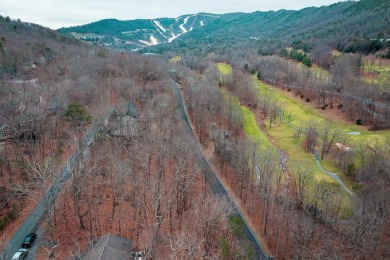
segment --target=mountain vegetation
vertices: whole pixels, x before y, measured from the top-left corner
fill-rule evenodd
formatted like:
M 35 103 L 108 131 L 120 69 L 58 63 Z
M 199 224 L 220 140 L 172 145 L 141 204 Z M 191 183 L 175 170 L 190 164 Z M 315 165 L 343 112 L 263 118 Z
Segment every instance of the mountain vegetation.
M 122 40 L 131 42 L 132 46 L 139 46 L 139 40 L 149 41 L 150 36 L 158 38 L 156 51 L 183 47 L 187 49 L 194 45 L 205 44 L 213 48 L 226 48 L 231 44 L 235 45 L 253 41 L 252 45 L 257 45 L 265 55 L 272 53 L 278 46 L 289 47 L 295 42 L 300 42 L 306 51 L 311 50 L 317 45 L 322 44 L 348 52 L 374 53 L 380 50 L 388 48 L 390 35 L 389 29 L 390 5 L 388 1 L 363 0 L 358 2 L 347 1 L 317 8 L 313 7 L 303 9 L 298 11 L 284 10 L 264 12 L 223 14 L 223 15 L 200 14 L 183 16 L 176 19 L 139 20 L 129 21 L 120 21 L 112 19 L 97 22 L 82 26 L 59 29 L 60 32 L 68 33 L 95 34 L 101 37 L 117 37 Z M 180 35 L 173 44 L 164 45 L 170 38 L 152 21 L 158 21 L 166 28 L 171 29 L 170 34 Z M 117 44 L 111 40 L 112 48 L 125 48 L 123 44 Z M 185 27 L 191 33 L 183 33 L 180 29 L 181 22 Z M 142 35 L 136 32 L 143 31 Z M 201 26 L 200 22 L 206 26 Z
M 26 227 L 35 226 L 38 237 L 36 244 L 29 252 L 35 259 L 79 259 L 101 236 L 115 234 L 132 240 L 134 252 L 143 252 L 148 259 L 390 259 L 389 217 L 390 173 L 390 30 L 390 2 L 383 0 L 343 1 L 319 8 L 311 7 L 296 11 L 286 10 L 246 13 L 184 15 L 177 18 L 123 21 L 109 19 L 56 31 L 0 15 L 0 258 L 9 258 L 16 249 L 12 241 L 23 240 Z M 43 208 L 40 221 L 32 223 L 28 215 L 37 213 L 38 203 Z
M 77 26 L 68 28 L 62 28 L 58 30 L 59 32 L 71 34 L 84 41 L 91 41 L 95 44 L 109 46 L 114 49 L 127 50 L 138 49 L 142 47 L 171 42 L 182 35 L 193 30 L 193 29 L 202 27 L 210 23 L 220 16 L 217 15 L 201 13 L 199 14 L 182 16 L 175 19 L 171 18 L 164 18 L 148 20 L 144 20 L 140 19 L 127 21 L 121 21 L 114 19 L 108 19 L 81 26 Z

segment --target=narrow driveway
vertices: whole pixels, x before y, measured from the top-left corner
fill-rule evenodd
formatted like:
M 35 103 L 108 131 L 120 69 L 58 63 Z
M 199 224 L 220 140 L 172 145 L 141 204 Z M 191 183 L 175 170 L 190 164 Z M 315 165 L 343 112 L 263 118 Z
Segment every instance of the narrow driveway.
M 74 166 L 77 160 L 89 147 L 93 141 L 96 133 L 100 128 L 100 122 L 104 122 L 113 112 L 115 110 L 111 109 L 109 113 L 97 124 L 90 129 L 86 134 L 80 143 L 78 147 L 72 156 L 62 170 L 61 173 L 48 190 L 47 195 L 48 197 L 41 199 L 35 208 L 25 220 L 23 224 L 19 228 L 14 235 L 8 242 L 8 243 L 0 254 L 0 259 L 11 259 L 13 255 L 20 247 L 23 240 L 28 233 L 34 232 L 39 222 L 43 219 L 44 215 L 44 199 L 51 201 L 57 196 L 65 185 L 67 180 L 70 176 Z

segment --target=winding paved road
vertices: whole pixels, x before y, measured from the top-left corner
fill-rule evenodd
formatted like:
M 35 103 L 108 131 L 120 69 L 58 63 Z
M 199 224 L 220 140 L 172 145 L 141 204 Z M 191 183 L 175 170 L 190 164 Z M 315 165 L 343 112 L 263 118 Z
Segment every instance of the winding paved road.
M 172 80 L 172 86 L 176 95 L 178 105 L 180 109 L 180 116 L 184 123 L 187 131 L 193 138 L 193 145 L 195 154 L 200 163 L 202 171 L 204 175 L 206 180 L 210 186 L 213 192 L 219 197 L 227 199 L 234 207 L 235 213 L 239 214 L 244 223 L 243 227 L 246 237 L 255 251 L 256 253 L 255 259 L 272 259 L 266 252 L 260 241 L 257 234 L 252 230 L 251 226 L 246 218 L 236 197 L 224 183 L 217 172 L 213 168 L 212 164 L 205 158 L 201 144 L 198 142 L 190 124 L 179 84 Z
M 99 129 L 99 124 L 98 124 L 88 131 L 80 143 L 78 147 L 72 156 L 68 161 L 61 171 L 61 174 L 57 178 L 49 189 L 48 188 L 47 197 L 41 199 L 37 205 L 19 228 L 14 235 L 8 242 L 2 252 L 0 252 L 0 259 L 11 259 L 13 255 L 20 247 L 22 242 L 26 235 L 30 233 L 35 231 L 39 223 L 44 217 L 44 199 L 46 199 L 51 202 L 60 192 L 65 185 L 78 158 L 83 155 L 84 152 L 88 150 L 89 146 L 92 144 L 95 135 Z M 112 113 L 115 110 L 111 109 L 110 112 L 99 122 L 104 122 Z

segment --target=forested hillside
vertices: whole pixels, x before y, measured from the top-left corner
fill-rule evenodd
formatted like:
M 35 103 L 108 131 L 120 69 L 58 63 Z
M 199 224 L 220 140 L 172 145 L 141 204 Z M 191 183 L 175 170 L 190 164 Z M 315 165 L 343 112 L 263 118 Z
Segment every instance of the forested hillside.
M 105 20 L 83 26 L 59 29 L 59 31 L 67 33 L 77 33 L 79 38 L 84 34 L 94 35 L 100 39 L 95 41 L 98 44 L 105 44 L 116 49 L 137 49 L 141 46 L 139 40 L 147 41 L 149 46 L 158 46 L 144 52 L 160 52 L 180 48 L 184 50 L 201 44 L 207 46 L 213 51 L 222 51 L 230 46 L 251 42 L 261 48 L 264 54 L 272 54 L 278 46 L 285 47 L 291 46 L 292 42 L 302 42 L 305 49 L 309 51 L 319 45 L 324 45 L 347 52 L 353 52 L 374 53 L 379 50 L 388 48 L 390 36 L 390 5 L 388 1 L 370 0 L 362 0 L 357 2 L 351 1 L 341 2 L 328 6 L 307 8 L 297 11 L 287 10 L 247 13 L 235 13 L 218 15 L 206 14 L 188 15 L 173 19 L 139 20 L 129 21 Z M 157 41 L 150 41 L 150 37 L 155 37 Z M 156 22 L 162 22 L 157 27 Z
M 9 259 L 28 232 L 36 232 L 39 237 L 29 252 L 31 259 L 64 259 L 83 258 L 105 234 L 114 234 L 130 240 L 132 255 L 140 253 L 144 259 L 389 259 L 390 165 L 390 2 L 382 0 L 362 0 L 357 2 L 347 1 L 317 8 L 311 7 L 297 11 L 283 10 L 268 12 L 184 15 L 177 18 L 124 21 L 109 19 L 56 31 L 0 15 L 0 258 Z
M 110 232 L 132 240 L 133 250 L 147 249 L 148 258 L 177 258 L 191 256 L 195 258 L 228 255 L 248 259 L 253 256 L 252 247 L 245 244 L 246 239 L 235 235 L 234 224 L 229 222 L 234 210 L 226 199 L 215 195 L 191 146 L 191 137 L 186 131 L 178 116 L 176 101 L 176 96 L 173 91 L 174 82 L 168 74 L 169 66 L 164 60 L 115 52 L 99 47 L 90 46 L 46 28 L 40 26 L 0 17 L 1 52 L 0 71 L 0 112 L 2 132 L 0 143 L 0 258 L 10 259 L 28 231 L 38 233 L 37 245 L 28 251 L 33 259 L 67 259 L 81 256 L 89 249 L 88 244 Z M 35 222 L 28 217 L 31 212 Z M 41 214 L 42 218 L 35 218 L 36 214 Z M 18 228 L 24 225 L 28 228 Z
M 68 28 L 62 28 L 58 30 L 59 32 L 71 34 L 80 39 L 98 45 L 110 46 L 110 48 L 122 50 L 138 50 L 142 48 L 164 43 L 169 43 L 197 28 L 201 28 L 217 19 L 219 15 L 200 13 L 201 14 L 185 15 L 175 18 L 163 18 L 148 20 L 137 20 L 121 21 L 114 19 L 108 19 L 81 26 L 77 26 Z

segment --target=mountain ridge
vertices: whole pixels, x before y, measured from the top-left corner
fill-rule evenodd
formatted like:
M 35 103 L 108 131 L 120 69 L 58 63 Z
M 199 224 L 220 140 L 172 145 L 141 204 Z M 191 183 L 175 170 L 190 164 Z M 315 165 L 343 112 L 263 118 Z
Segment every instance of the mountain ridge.
M 290 10 L 282 9 L 275 11 L 244 13 L 239 12 L 235 13 L 217 14 L 204 13 L 183 15 L 175 18 L 140 19 L 123 21 L 107 19 L 81 26 L 59 29 L 60 32 L 72 34 L 80 39 L 87 34 L 95 33 L 96 38 L 94 44 L 107 46 L 111 48 L 123 50 L 137 50 L 145 48 L 157 49 L 166 48 L 171 49 L 194 44 L 235 43 L 244 41 L 264 39 L 278 40 L 281 44 L 287 46 L 294 41 L 302 41 L 315 42 L 322 41 L 335 48 L 342 42 L 351 41 L 352 38 L 373 38 L 379 33 L 385 37 L 390 38 L 390 27 L 389 20 L 382 17 L 390 17 L 390 1 L 376 0 L 362 0 L 357 2 L 353 1 L 345 1 L 326 6 L 304 8 L 300 10 Z M 103 22 L 104 26 L 100 26 Z
M 59 32 L 71 34 L 77 38 L 84 40 L 95 42 L 102 45 L 109 46 L 118 46 L 122 45 L 122 47 L 126 45 L 137 48 L 150 46 L 173 41 L 174 40 L 182 35 L 191 31 L 195 28 L 202 27 L 207 23 L 219 17 L 218 15 L 206 13 L 199 13 L 197 14 L 189 14 L 180 16 L 176 18 L 137 19 L 133 20 L 118 20 L 114 18 L 106 19 L 80 26 L 75 26 L 67 28 L 62 28 L 58 29 Z

